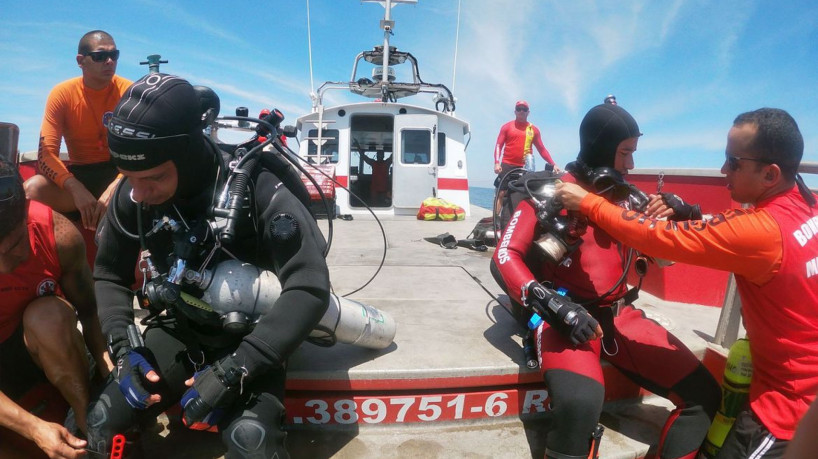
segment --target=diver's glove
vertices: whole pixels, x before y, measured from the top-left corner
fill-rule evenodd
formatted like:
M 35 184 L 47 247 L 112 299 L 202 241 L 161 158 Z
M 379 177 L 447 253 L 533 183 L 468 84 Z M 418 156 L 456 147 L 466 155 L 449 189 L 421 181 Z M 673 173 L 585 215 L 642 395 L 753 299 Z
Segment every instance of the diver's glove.
M 131 407 L 141 410 L 148 408 L 148 398 L 152 395 L 145 389 L 146 375 L 154 369 L 143 354 L 149 352 L 144 346 L 133 348 L 125 334 L 111 334 L 108 339 L 108 351 L 111 359 L 115 364 L 112 374 L 127 402 Z
M 677 195 L 672 193 L 663 192 L 659 194 L 666 205 L 673 210 L 674 214 L 667 219 L 672 220 L 679 221 L 692 220 L 701 220 L 703 217 L 700 207 L 698 204 L 691 205 L 686 203 Z
M 193 386 L 185 392 L 180 401 L 182 408 L 182 420 L 187 427 L 194 430 L 208 430 L 217 425 L 241 393 L 243 381 L 247 374 L 247 370 L 236 363 L 232 356 L 228 356 L 203 369 L 195 374 Z
M 523 287 L 524 292 L 523 299 L 524 304 L 545 319 L 559 330 L 576 345 L 582 344 L 597 336 L 599 325 L 598 321 L 591 316 L 584 307 L 571 301 L 565 297 L 535 281 L 531 281 Z

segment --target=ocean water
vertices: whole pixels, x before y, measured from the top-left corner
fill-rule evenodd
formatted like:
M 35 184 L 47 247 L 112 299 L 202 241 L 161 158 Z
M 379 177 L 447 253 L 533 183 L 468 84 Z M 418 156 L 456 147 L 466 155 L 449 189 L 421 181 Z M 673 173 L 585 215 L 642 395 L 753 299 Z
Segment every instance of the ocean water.
M 492 209 L 493 205 L 495 190 L 494 188 L 469 187 L 470 199 L 471 204 L 488 209 Z

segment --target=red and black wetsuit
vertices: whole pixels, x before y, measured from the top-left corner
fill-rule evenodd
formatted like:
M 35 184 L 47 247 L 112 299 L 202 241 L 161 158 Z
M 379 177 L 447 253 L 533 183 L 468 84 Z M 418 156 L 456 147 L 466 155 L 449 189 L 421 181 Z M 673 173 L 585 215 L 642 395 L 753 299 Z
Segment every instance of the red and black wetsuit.
M 609 294 L 587 306 L 588 311 L 604 326 L 605 338 L 576 346 L 557 329 L 545 323 L 538 328 L 536 338 L 540 366 L 552 400 L 554 423 L 547 436 L 547 449 L 571 456 L 587 456 L 590 435 L 598 420 L 604 403 L 604 382 L 600 357 L 605 359 L 642 387 L 672 400 L 678 408 L 667 421 L 664 436 L 667 440 L 660 447 L 659 458 L 693 457 L 700 446 L 720 399 L 719 386 L 696 357 L 680 340 L 630 304 L 617 308 L 610 306 L 626 294 L 627 286 L 623 282 Z M 521 288 L 531 280 L 552 282 L 555 288 L 564 287 L 574 301 L 581 302 L 596 299 L 612 289 L 629 267 L 625 264 L 627 248 L 594 223 L 589 224 L 581 245 L 571 256 L 570 266 L 555 265 L 537 259 L 534 243 L 543 233 L 530 200 L 524 200 L 516 207 L 493 259 L 510 297 L 521 304 Z M 574 181 L 567 173 L 563 180 Z

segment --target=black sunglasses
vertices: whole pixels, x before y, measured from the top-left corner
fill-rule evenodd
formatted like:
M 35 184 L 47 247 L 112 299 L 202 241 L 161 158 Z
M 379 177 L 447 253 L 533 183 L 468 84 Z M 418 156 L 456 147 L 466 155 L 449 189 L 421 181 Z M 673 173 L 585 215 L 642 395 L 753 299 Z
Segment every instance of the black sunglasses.
M 109 58 L 113 61 L 117 61 L 120 54 L 120 50 L 113 50 L 111 51 L 98 51 L 90 52 L 83 54 L 86 56 L 90 56 L 94 62 L 106 62 Z
M 739 166 L 739 160 L 747 160 L 754 161 L 766 164 L 773 164 L 770 161 L 758 158 L 742 157 L 734 156 L 725 154 L 726 161 L 728 168 L 732 171 L 738 170 Z
M 520 112 L 528 112 L 529 110 L 528 108 L 522 107 L 517 107 L 516 106 L 515 111 Z

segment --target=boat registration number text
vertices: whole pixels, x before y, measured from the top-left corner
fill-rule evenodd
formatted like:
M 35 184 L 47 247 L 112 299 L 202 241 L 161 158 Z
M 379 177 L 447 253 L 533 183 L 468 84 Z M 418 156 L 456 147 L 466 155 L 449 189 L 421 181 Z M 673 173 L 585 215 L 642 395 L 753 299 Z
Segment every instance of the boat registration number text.
M 357 424 L 406 423 L 443 421 L 540 413 L 548 410 L 548 392 L 544 389 L 533 389 L 524 391 L 512 390 L 434 395 L 378 396 L 333 397 L 311 398 L 288 397 L 286 401 L 289 420 L 293 424 Z

